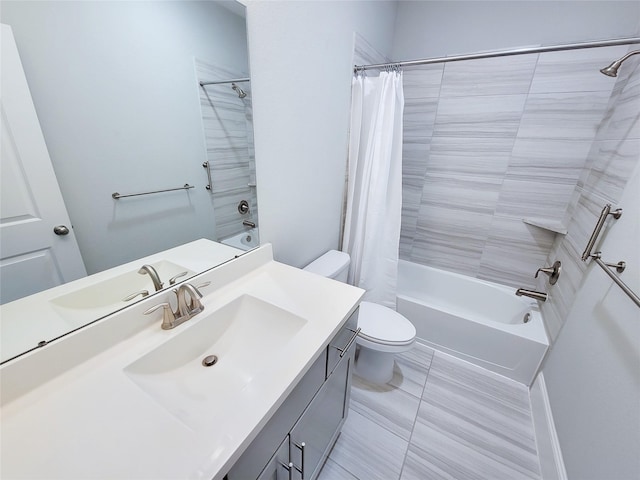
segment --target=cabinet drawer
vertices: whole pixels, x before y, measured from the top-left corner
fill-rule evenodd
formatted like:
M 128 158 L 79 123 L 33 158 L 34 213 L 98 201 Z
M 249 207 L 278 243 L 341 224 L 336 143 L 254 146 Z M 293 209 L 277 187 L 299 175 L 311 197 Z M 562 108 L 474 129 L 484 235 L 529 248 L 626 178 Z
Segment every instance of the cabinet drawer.
M 280 442 L 285 437 L 311 401 L 325 380 L 326 355 L 322 353 L 281 406 L 227 474 L 228 480 L 245 480 L 257 478 L 269 460 L 275 453 Z
M 342 358 L 349 355 L 350 347 L 355 343 L 357 335 L 359 306 L 349 318 L 341 330 L 329 344 L 327 354 L 327 378 L 328 378 Z

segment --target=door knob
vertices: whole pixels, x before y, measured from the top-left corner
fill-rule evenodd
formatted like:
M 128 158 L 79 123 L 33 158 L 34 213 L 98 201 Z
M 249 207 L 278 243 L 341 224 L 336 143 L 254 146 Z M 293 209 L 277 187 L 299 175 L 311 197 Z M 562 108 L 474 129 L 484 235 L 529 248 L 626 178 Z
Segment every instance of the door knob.
M 69 234 L 69 228 L 64 225 L 57 225 L 59 226 L 55 226 L 53 230 L 56 235 L 64 236 L 65 235 Z

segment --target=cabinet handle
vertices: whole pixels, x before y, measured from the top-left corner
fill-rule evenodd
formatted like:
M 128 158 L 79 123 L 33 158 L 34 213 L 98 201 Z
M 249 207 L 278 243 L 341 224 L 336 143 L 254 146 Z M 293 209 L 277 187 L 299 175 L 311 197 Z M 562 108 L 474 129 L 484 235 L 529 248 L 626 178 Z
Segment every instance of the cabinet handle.
M 287 464 L 280 462 L 280 465 L 285 468 L 288 472 L 288 474 L 289 480 L 292 480 L 292 467 L 294 467 L 294 466 L 292 462 L 290 462 Z
M 356 329 L 358 330 L 347 329 L 349 330 L 353 332 L 354 332 L 352 336 L 344 348 L 340 348 L 332 345 L 332 347 L 337 349 L 340 353 L 340 357 L 342 358 L 344 356 L 351 346 L 356 339 L 361 330 L 361 328 Z
M 301 450 L 301 466 L 300 468 L 296 466 L 296 465 L 292 463 L 293 467 L 301 474 L 300 480 L 304 480 L 305 457 L 305 442 L 301 442 L 300 444 L 294 442 L 294 444 L 297 448 Z

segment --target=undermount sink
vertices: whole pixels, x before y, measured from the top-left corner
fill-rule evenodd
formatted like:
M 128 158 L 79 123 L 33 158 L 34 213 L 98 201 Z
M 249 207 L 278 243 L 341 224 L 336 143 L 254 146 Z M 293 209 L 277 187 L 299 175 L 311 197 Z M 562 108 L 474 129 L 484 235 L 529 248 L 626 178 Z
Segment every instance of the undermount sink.
M 146 289 L 150 294 L 156 292 L 151 278 L 147 275 L 139 274 L 137 269 L 77 290 L 50 300 L 53 307 L 61 316 L 72 320 L 78 317 L 86 319 L 88 312 L 97 317 L 103 310 L 105 314 L 126 306 L 130 303 L 123 300 L 127 296 Z M 163 260 L 151 264 L 156 270 L 160 278 L 164 283 L 165 288 L 169 286 L 169 279 L 183 272 L 188 272 L 185 276 L 179 277 L 180 281 L 194 275 L 193 271 L 171 262 Z
M 263 300 L 245 294 L 209 314 L 205 311 L 179 328 L 185 328 L 174 337 L 129 365 L 124 370 L 127 376 L 145 392 L 184 423 L 195 430 L 212 427 L 208 423 L 225 410 L 216 407 L 229 405 L 256 376 L 273 365 L 273 359 L 306 323 L 304 319 Z M 206 358 L 213 365 L 205 366 L 203 362 Z

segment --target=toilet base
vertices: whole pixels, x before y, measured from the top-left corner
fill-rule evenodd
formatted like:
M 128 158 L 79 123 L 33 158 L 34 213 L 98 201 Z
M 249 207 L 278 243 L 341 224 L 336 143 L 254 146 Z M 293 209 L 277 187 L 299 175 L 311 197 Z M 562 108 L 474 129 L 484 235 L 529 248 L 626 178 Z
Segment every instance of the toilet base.
M 358 376 L 372 383 L 380 385 L 386 384 L 393 378 L 394 368 L 394 353 L 382 352 L 370 349 L 358 344 L 358 350 L 356 355 L 355 372 Z

